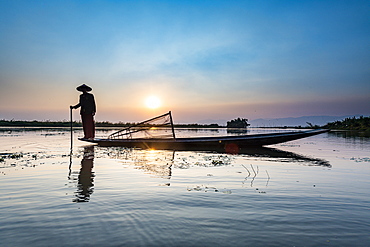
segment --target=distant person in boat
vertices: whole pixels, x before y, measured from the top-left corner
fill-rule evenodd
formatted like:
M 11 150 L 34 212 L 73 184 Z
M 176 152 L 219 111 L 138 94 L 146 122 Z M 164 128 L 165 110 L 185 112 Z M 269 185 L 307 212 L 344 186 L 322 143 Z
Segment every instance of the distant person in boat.
M 76 109 L 80 107 L 81 107 L 80 112 L 83 127 L 84 133 L 84 138 L 88 139 L 96 137 L 95 136 L 95 129 L 94 116 L 96 112 L 96 106 L 93 94 L 89 93 L 88 92 L 92 90 L 92 88 L 84 84 L 76 88 L 78 91 L 82 92 L 79 99 L 79 103 L 78 104 L 74 106 L 70 106 L 71 109 Z

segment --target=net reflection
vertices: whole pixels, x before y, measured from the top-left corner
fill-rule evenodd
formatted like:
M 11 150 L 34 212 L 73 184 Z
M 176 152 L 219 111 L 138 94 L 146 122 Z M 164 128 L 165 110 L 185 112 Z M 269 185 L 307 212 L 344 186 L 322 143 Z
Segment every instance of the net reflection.
M 166 179 L 170 179 L 172 175 L 172 167 L 174 163 L 174 158 L 175 152 L 171 151 L 161 150 L 146 150 L 129 148 L 117 147 L 109 147 L 107 148 L 103 148 L 105 153 L 111 158 L 118 159 L 125 165 L 132 165 L 137 169 L 142 170 L 147 173 L 153 175 Z
M 93 193 L 94 187 L 94 179 L 95 175 L 93 171 L 92 170 L 94 166 L 94 146 L 86 146 L 88 147 L 84 147 L 84 151 L 82 160 L 81 161 L 81 167 L 78 176 L 77 190 L 75 193 L 75 197 L 72 202 L 88 202 L 90 199 L 91 194 Z
M 151 174 L 158 176 L 162 178 L 170 179 L 172 175 L 172 167 L 173 165 L 175 152 L 164 152 L 156 150 L 151 150 L 141 153 L 135 153 L 134 163 L 136 168 L 144 171 Z

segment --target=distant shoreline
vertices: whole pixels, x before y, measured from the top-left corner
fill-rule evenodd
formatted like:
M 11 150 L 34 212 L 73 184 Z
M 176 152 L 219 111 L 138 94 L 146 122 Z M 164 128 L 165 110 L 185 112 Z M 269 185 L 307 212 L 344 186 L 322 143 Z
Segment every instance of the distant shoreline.
M 8 120 L 0 120 L 0 127 L 50 127 L 48 128 L 55 127 L 70 127 L 72 122 L 60 121 L 38 121 L 36 120 L 30 121 Z M 222 126 L 217 124 L 174 124 L 174 127 L 181 128 L 226 128 L 226 126 Z M 122 127 L 122 128 L 131 126 L 137 123 L 121 123 L 123 122 L 115 123 L 111 123 L 106 121 L 102 122 L 98 121 L 95 123 L 96 127 Z M 72 124 L 73 127 L 82 127 L 82 123 L 79 121 L 73 121 Z
M 337 121 L 329 123 L 323 126 L 313 125 L 307 121 L 307 126 L 282 126 L 256 127 L 252 128 L 279 129 L 287 129 L 291 128 L 296 129 L 313 129 L 324 128 L 334 130 L 340 130 L 359 131 L 370 132 L 370 117 L 365 117 L 361 116 L 358 118 L 354 117 L 345 119 L 341 121 Z M 71 127 L 71 122 L 63 121 L 38 121 L 36 120 L 30 121 L 8 120 L 0 120 L 0 127 L 18 127 L 22 128 L 31 127 L 46 127 L 50 128 L 57 127 L 62 127 L 67 128 Z M 174 124 L 174 127 L 179 128 L 227 128 L 227 126 L 223 126 L 218 124 Z M 137 123 L 125 123 L 121 122 L 117 123 L 113 123 L 106 121 L 101 122 L 97 121 L 96 123 L 96 127 L 109 127 L 122 128 L 131 126 Z M 74 121 L 72 124 L 73 127 L 82 127 L 81 122 Z
M 0 120 L 0 127 L 5 128 L 3 127 L 33 128 L 39 128 L 37 127 L 44 128 L 71 128 L 71 122 L 59 121 L 39 121 L 35 120 L 31 121 Z M 174 127 L 179 128 L 227 128 L 227 126 L 216 124 L 174 124 Z M 96 122 L 95 124 L 97 128 L 105 128 L 103 127 L 112 128 L 123 128 L 131 126 L 137 123 L 124 123 Z M 251 128 L 270 129 L 310 129 L 310 126 L 301 127 L 303 126 L 278 126 L 274 127 L 253 127 Z M 72 127 L 77 128 L 82 128 L 82 123 L 79 121 L 75 121 L 72 123 Z

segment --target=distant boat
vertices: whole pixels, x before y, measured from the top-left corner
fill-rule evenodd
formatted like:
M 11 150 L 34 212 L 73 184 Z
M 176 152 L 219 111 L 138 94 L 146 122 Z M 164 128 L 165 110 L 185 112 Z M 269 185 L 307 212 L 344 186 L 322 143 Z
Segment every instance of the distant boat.
M 239 149 L 250 147 L 260 147 L 294 140 L 316 135 L 330 131 L 323 129 L 304 131 L 284 132 L 263 134 L 228 136 L 198 137 L 176 138 L 175 131 L 172 120 L 171 111 L 165 114 L 137 124 L 116 132 L 110 135 L 106 138 L 97 138 L 91 139 L 79 138 L 79 140 L 98 144 L 102 146 L 116 146 L 133 147 L 147 149 L 159 149 L 182 150 L 222 149 L 227 152 L 238 153 Z

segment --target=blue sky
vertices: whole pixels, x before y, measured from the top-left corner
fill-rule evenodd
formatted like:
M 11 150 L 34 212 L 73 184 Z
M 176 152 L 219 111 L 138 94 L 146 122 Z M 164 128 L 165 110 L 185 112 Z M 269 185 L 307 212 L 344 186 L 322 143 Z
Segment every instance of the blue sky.
M 255 118 L 295 117 L 315 115 L 370 115 L 370 69 L 369 1 L 147 1 L 0 1 L 0 119 L 59 120 L 68 119 L 69 110 L 68 106 L 77 102 L 79 93 L 74 89 L 84 82 L 92 87 L 98 104 L 97 121 L 139 121 L 172 110 L 176 122 L 195 122 L 205 119 L 232 119 L 236 117 Z M 161 100 L 162 106 L 157 109 L 148 109 L 145 105 L 145 98 L 153 94 Z

